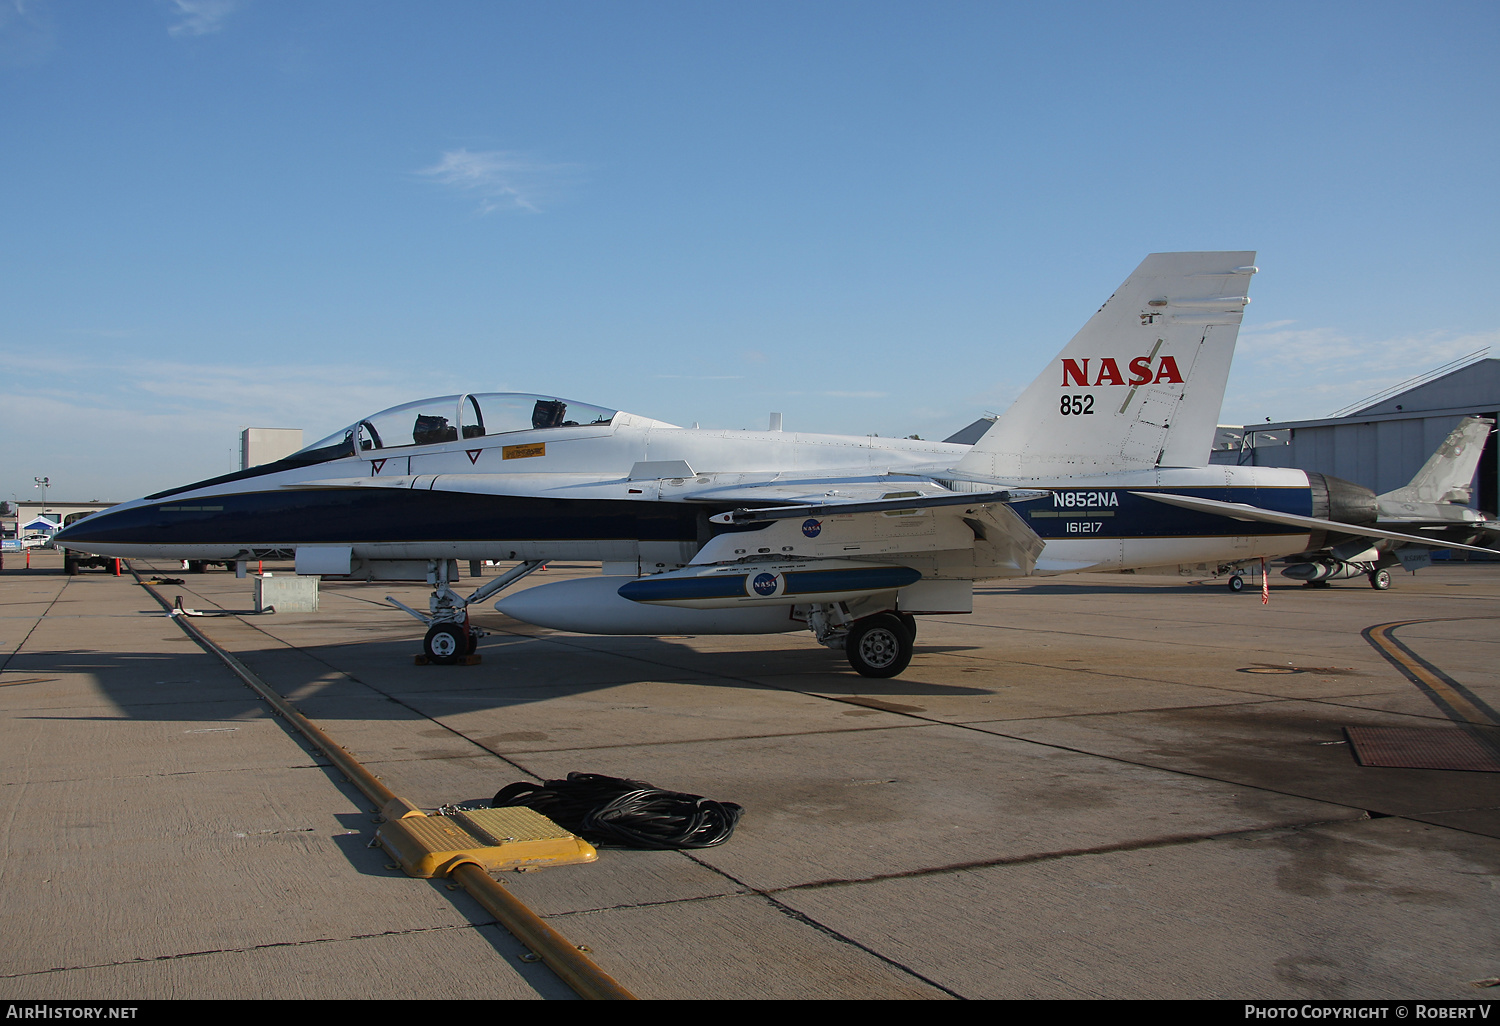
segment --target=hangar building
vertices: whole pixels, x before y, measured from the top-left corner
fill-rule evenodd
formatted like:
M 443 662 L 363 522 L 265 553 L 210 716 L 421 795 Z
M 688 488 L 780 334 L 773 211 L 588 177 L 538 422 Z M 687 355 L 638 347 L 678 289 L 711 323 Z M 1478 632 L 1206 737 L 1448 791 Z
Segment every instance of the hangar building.
M 1464 416 L 1481 416 L 1500 422 L 1500 359 L 1487 358 L 1447 365 L 1362 402 L 1356 411 L 1327 419 L 1272 423 L 1244 427 L 1235 439 L 1233 429 L 1221 429 L 1211 457 L 1212 463 L 1288 467 L 1324 473 L 1368 487 L 1380 494 L 1406 485 Z M 1472 489 L 1471 506 L 1493 514 L 1500 510 L 1500 497 L 1497 493 L 1497 434 L 1488 437 Z

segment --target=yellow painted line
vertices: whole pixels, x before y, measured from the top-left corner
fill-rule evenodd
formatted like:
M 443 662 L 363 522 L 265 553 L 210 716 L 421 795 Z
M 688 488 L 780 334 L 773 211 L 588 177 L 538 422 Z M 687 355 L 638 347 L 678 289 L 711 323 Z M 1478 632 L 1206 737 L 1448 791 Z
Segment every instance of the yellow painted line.
M 1494 619 L 1490 618 L 1429 618 L 1394 622 L 1373 626 L 1364 632 L 1367 638 L 1390 660 L 1467 722 L 1480 726 L 1500 726 L 1500 721 L 1463 692 L 1455 682 L 1425 665 L 1390 634 L 1397 628 L 1420 623 L 1473 619 Z
M 585 955 L 581 947 L 570 942 L 474 862 L 460 862 L 449 874 L 514 936 L 531 949 L 558 977 L 581 997 L 592 1000 L 635 1000 L 635 996 Z M 425 817 L 425 813 L 399 797 L 332 738 L 302 714 L 234 656 L 216 644 L 185 616 L 174 616 L 177 626 L 222 660 L 228 668 L 328 757 L 355 787 L 380 806 L 384 818 Z M 132 568 L 129 572 L 169 613 L 173 606 Z

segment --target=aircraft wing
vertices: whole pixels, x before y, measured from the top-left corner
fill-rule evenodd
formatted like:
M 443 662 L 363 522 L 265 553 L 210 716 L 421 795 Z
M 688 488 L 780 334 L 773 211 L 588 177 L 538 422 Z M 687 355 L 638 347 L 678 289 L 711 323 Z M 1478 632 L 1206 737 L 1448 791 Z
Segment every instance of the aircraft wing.
M 1387 539 L 1434 548 L 1457 549 L 1493 555 L 1496 550 L 1370 527 L 1273 511 L 1238 503 L 1232 503 L 1192 496 L 1152 492 L 1134 491 L 1129 494 L 1179 507 L 1223 516 L 1238 520 L 1280 524 L 1355 536 Z
M 984 576 L 990 571 L 1031 573 L 1046 544 L 1008 504 L 1040 497 L 1047 492 L 1011 490 L 969 493 L 913 489 L 870 499 L 834 497 L 825 492 L 819 501 L 759 508 L 743 508 L 716 515 L 710 520 L 723 525 L 766 524 L 760 535 L 728 534 L 717 536 L 693 560 L 698 564 L 737 558 L 747 550 L 746 538 L 754 538 L 757 550 L 820 558 L 879 559 L 899 563 L 931 557 L 938 552 L 972 552 L 972 567 Z
M 803 517 L 819 517 L 837 514 L 878 513 L 952 506 L 981 506 L 997 503 L 1006 504 L 1045 496 L 1051 492 L 1037 491 L 1002 490 L 982 493 L 956 493 L 884 498 L 871 501 L 837 501 L 754 509 L 741 509 L 711 517 L 712 522 L 724 524 L 732 524 Z

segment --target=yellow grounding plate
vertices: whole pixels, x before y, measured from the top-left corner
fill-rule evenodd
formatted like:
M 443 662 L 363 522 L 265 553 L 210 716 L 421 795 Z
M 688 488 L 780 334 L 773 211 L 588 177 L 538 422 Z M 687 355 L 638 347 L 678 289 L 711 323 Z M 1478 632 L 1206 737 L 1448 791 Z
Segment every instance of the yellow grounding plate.
M 409 876 L 424 878 L 446 876 L 461 863 L 474 863 L 489 871 L 533 869 L 591 862 L 598 858 L 594 847 L 533 810 L 521 807 L 468 810 L 440 816 L 387 814 L 387 821 L 377 829 L 377 840 Z

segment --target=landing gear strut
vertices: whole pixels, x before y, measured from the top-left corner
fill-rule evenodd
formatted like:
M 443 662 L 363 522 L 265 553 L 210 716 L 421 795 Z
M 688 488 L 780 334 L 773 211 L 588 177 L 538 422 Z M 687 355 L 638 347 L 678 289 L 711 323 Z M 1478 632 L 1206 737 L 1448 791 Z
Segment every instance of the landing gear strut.
M 481 602 L 545 565 L 546 560 L 531 560 L 523 562 L 477 590 L 467 598 L 459 595 L 449 586 L 450 560 L 429 560 L 428 583 L 435 587 L 430 602 L 430 615 L 424 615 L 390 596 L 386 597 L 388 601 L 428 626 L 422 647 L 429 662 L 441 665 L 453 665 L 476 651 L 479 639 L 488 632 L 470 623 L 468 609 L 470 605 Z

